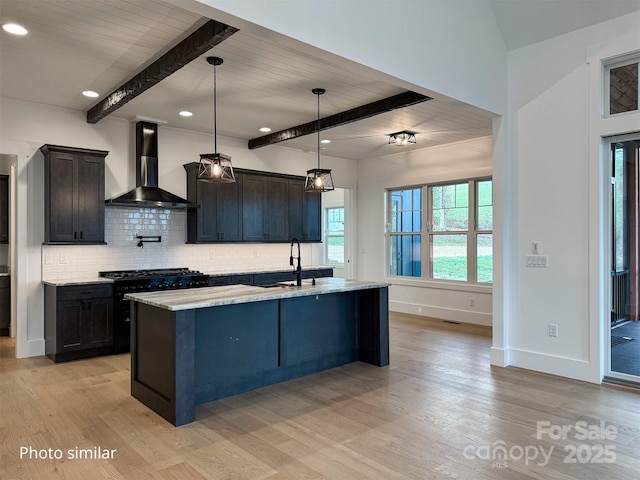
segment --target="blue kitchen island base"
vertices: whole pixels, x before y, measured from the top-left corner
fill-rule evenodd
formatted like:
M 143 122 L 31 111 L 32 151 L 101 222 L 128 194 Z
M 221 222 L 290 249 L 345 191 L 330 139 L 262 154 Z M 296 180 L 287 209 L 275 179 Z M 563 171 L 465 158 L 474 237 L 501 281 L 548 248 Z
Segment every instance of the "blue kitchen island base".
M 313 288 L 293 296 L 271 295 L 260 300 L 175 310 L 134 300 L 132 309 L 131 376 L 131 391 L 132 395 L 174 425 L 178 426 L 195 421 L 195 405 L 357 361 L 383 366 L 389 365 L 388 286 L 378 286 L 350 291 L 314 293 Z

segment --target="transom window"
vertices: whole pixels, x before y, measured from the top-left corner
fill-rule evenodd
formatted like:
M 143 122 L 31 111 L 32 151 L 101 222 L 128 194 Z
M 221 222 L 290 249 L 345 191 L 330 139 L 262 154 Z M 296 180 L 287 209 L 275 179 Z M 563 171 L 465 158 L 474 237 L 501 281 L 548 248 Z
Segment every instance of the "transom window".
M 493 279 L 493 224 L 492 179 L 474 179 L 450 183 L 391 190 L 387 192 L 388 209 L 387 232 L 389 259 L 389 275 L 424 278 L 434 280 L 480 283 L 492 283 Z M 423 221 L 423 212 L 426 212 L 426 221 Z
M 640 53 L 636 53 L 615 59 L 604 66 L 605 86 L 605 115 L 615 115 L 628 112 L 638 111 L 640 108 L 638 87 L 640 67 Z

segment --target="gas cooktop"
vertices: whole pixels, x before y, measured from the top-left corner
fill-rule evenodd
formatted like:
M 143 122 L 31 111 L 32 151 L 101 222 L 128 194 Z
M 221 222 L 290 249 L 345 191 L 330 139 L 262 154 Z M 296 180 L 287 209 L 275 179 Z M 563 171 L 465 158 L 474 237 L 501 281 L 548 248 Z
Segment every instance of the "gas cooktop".
M 171 268 L 159 269 L 137 270 L 131 270 L 111 271 L 99 272 L 99 276 L 109 278 L 116 280 L 119 279 L 138 279 L 172 277 L 178 277 L 203 275 L 201 272 L 184 267 L 185 268 Z

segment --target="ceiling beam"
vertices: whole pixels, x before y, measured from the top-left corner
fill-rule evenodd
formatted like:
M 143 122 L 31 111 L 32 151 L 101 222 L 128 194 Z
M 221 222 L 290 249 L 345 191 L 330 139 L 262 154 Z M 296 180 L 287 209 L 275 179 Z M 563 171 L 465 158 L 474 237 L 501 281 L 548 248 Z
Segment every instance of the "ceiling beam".
M 397 109 L 410 106 L 430 100 L 430 97 L 411 91 L 408 91 L 342 112 L 319 119 L 319 130 L 321 131 L 361 120 Z M 310 122 L 273 133 L 249 140 L 248 145 L 248 149 L 254 149 L 318 132 L 318 119 Z
M 161 81 L 214 47 L 238 31 L 237 28 L 212 20 L 208 22 L 198 29 L 129 80 L 118 87 L 105 98 L 87 111 L 87 123 L 96 123 Z

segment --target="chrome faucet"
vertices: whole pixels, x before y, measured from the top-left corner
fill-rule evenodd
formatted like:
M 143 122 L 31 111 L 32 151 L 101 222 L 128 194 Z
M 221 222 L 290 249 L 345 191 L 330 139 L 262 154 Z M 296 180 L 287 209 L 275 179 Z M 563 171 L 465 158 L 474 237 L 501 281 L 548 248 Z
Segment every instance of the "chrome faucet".
M 297 266 L 293 272 L 296 276 L 296 285 L 301 287 L 301 261 L 300 244 L 297 238 L 295 237 L 291 240 L 290 259 L 290 266 L 294 266 L 293 246 L 296 242 L 298 250 L 297 261 Z

